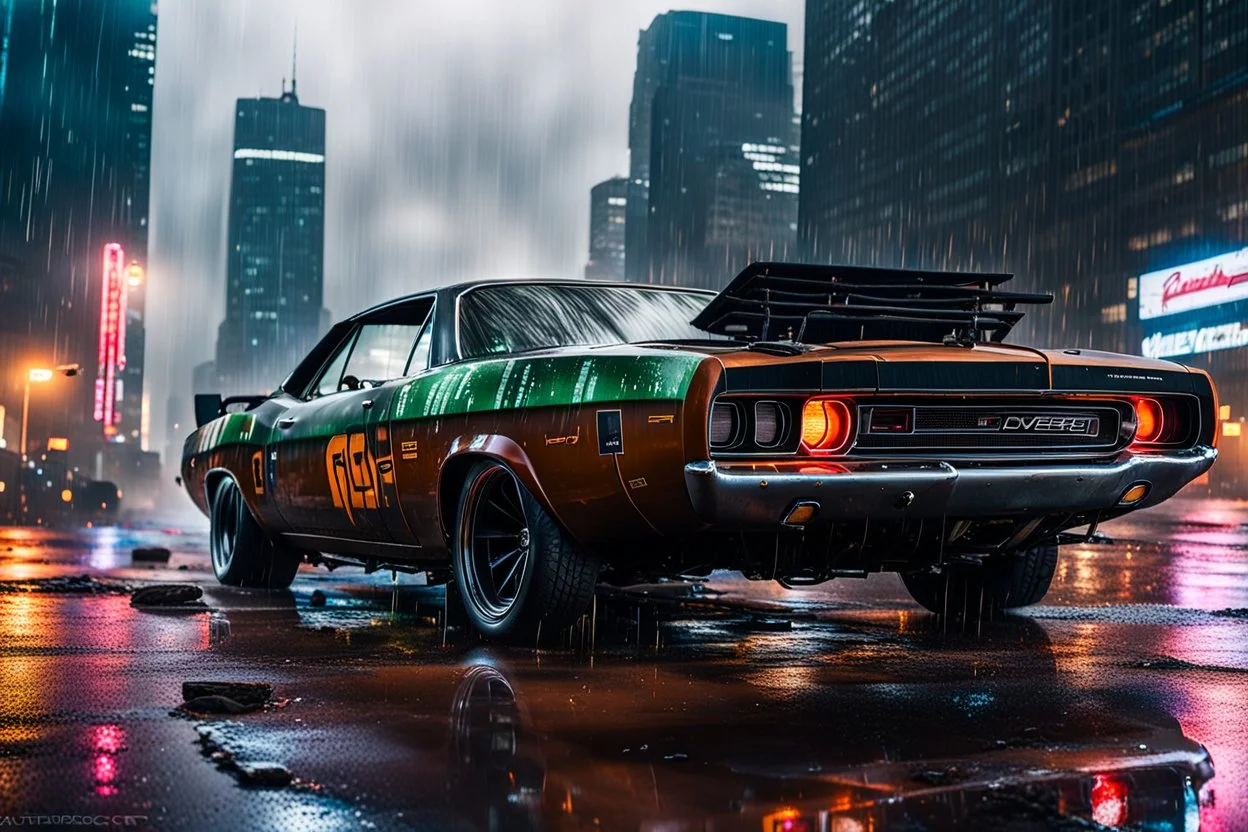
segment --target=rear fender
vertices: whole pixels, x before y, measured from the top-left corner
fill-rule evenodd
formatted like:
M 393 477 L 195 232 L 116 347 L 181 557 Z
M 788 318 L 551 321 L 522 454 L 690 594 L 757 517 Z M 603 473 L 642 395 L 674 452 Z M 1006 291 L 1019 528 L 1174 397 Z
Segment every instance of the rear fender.
M 492 459 L 505 464 L 514 472 L 519 480 L 562 527 L 567 528 L 539 482 L 528 456 L 520 445 L 508 437 L 495 434 L 481 434 L 472 436 L 457 436 L 451 444 L 450 451 L 440 467 L 437 495 L 439 517 L 446 540 L 451 541 L 460 492 L 472 462 L 483 459 Z

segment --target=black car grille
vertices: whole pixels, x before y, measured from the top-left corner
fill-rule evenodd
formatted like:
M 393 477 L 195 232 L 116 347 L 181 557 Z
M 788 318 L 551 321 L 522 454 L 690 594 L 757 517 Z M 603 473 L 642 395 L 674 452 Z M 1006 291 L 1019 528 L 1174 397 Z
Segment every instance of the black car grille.
M 1091 454 L 1111 452 L 1125 443 L 1121 431 L 1124 412 L 1111 404 L 1083 407 L 1050 402 L 1033 405 L 1013 404 L 973 406 L 881 403 L 860 405 L 857 437 L 852 453 L 857 454 L 986 453 L 997 454 L 1058 453 Z

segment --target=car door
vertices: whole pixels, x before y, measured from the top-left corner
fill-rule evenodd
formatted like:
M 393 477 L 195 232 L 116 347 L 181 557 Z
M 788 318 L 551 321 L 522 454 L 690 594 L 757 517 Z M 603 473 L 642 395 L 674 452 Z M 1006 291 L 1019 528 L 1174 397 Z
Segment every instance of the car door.
M 359 541 L 390 542 L 384 516 L 397 501 L 393 487 L 393 471 L 388 438 L 389 407 L 398 384 L 386 383 L 402 378 L 432 301 L 416 302 L 361 320 L 302 397 L 276 424 L 277 436 L 273 450 L 281 511 L 292 532 Z

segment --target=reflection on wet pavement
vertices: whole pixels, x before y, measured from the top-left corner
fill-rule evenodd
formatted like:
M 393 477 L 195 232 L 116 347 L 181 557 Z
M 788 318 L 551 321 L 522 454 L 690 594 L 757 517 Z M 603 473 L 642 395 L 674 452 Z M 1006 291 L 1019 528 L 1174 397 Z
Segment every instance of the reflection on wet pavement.
M 148 828 L 798 830 L 1087 828 L 1089 824 L 1163 830 L 1248 828 L 1248 567 L 1248 507 L 1225 503 L 1181 503 L 1104 527 L 1113 543 L 1069 547 L 1047 604 L 967 631 L 918 610 L 889 575 L 794 592 L 719 575 L 702 587 L 664 585 L 600 595 L 595 616 L 567 634 L 568 649 L 538 651 L 488 647 L 466 631 L 444 593 L 404 577 L 304 570 L 291 592 L 265 593 L 218 587 L 210 580 L 202 533 L 92 529 L 79 534 L 0 529 L 0 818 L 74 813 L 136 816 Z M 184 679 L 272 682 L 284 707 L 200 721 L 173 714 Z M 50 583 L 82 574 L 127 585 L 174 580 L 201 583 L 209 610 L 175 616 L 135 610 L 126 595 L 91 590 L 92 582 Z M 290 786 L 243 786 L 236 767 L 268 764 L 290 771 Z M 129 552 L 142 544 L 172 548 L 168 564 L 133 564 Z

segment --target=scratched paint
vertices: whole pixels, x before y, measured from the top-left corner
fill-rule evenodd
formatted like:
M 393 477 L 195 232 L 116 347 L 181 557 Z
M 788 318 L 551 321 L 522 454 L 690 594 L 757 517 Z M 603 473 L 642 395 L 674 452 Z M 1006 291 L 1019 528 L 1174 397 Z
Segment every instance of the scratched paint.
M 577 354 L 489 360 L 451 365 L 403 383 L 394 399 L 391 420 L 417 420 L 492 411 L 562 407 L 629 401 L 683 400 L 696 369 L 704 356 L 681 353 L 639 353 L 635 348 L 604 349 L 594 356 Z M 230 413 L 204 426 L 188 439 L 185 455 L 194 455 L 236 444 L 263 445 L 271 441 L 270 430 L 248 413 Z M 319 435 L 330 436 L 348 430 L 349 409 L 307 429 L 307 437 Z
M 262 444 L 266 441 L 268 431 L 263 426 L 257 425 L 253 415 L 248 413 L 229 413 L 209 423 L 188 438 L 185 451 L 192 454 L 236 444 Z
M 605 355 L 589 358 L 579 355 L 502 359 L 449 367 L 442 371 L 412 380 L 399 391 L 392 416 L 396 420 L 419 419 L 491 411 L 643 400 L 682 400 L 702 356 L 681 354 L 635 355 Z

